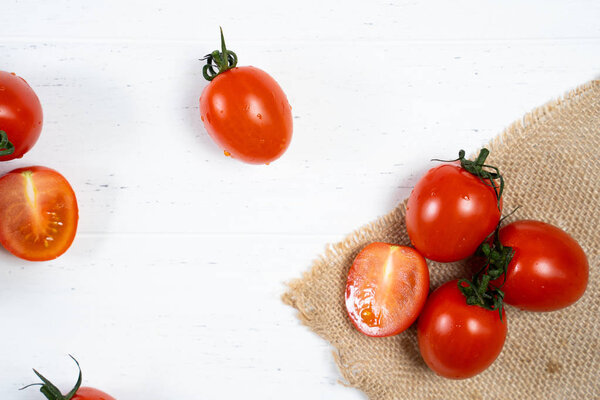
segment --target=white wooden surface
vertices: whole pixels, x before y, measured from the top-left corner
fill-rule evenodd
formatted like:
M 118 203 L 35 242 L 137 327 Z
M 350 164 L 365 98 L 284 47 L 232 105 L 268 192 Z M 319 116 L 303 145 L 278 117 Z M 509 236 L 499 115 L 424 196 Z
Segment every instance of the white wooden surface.
M 21 160 L 0 164 L 0 174 L 20 166 L 39 164 L 57 169 L 69 179 L 79 198 L 80 228 L 70 252 L 50 263 L 27 263 L 0 250 L 0 399 L 40 400 L 37 389 L 20 392 L 16 389 L 35 380 L 30 368 L 36 367 L 67 391 L 77 372 L 66 354 L 76 355 L 84 369 L 84 384 L 101 388 L 119 399 L 208 399 L 213 398 L 362 399 L 363 394 L 340 385 L 330 346 L 297 322 L 294 310 L 279 302 L 285 282 L 300 275 L 329 242 L 340 240 L 349 231 L 385 213 L 407 195 L 421 173 L 431 166 L 428 159 L 453 157 L 460 148 L 473 151 L 527 111 L 600 74 L 600 3 L 596 1 L 434 1 L 428 2 L 307 0 L 293 3 L 265 0 L 217 2 L 197 1 L 81 1 L 3 0 L 0 13 L 0 70 L 13 71 L 26 78 L 39 95 L 45 112 L 45 125 L 37 146 Z M 204 86 L 199 58 L 218 47 L 218 26 L 223 25 L 229 47 L 237 52 L 241 65 L 255 65 L 271 73 L 286 91 L 294 113 L 294 141 L 285 156 L 269 166 L 250 166 L 226 158 L 207 136 L 199 117 L 198 98 Z

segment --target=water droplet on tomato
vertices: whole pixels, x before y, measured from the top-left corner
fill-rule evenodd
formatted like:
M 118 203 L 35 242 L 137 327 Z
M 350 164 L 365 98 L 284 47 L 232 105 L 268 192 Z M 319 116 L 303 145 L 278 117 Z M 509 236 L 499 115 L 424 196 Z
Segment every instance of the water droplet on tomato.
M 259 113 L 256 115 L 258 119 L 262 119 L 262 115 Z
M 463 199 L 468 201 L 469 199 L 470 201 L 470 197 L 468 195 L 464 195 L 463 198 Z

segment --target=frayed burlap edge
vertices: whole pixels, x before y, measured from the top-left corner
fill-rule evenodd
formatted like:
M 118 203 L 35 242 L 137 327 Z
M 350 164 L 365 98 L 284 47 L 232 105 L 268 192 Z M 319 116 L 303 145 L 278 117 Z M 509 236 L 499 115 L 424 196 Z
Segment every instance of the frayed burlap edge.
M 354 368 L 361 362 L 349 360 L 345 355 L 343 349 L 337 348 L 336 344 L 330 341 L 327 333 L 329 326 L 325 323 L 315 323 L 316 310 L 311 306 L 307 306 L 304 295 L 307 283 L 313 282 L 321 277 L 328 266 L 328 260 L 335 259 L 364 242 L 366 237 L 371 238 L 378 235 L 392 224 L 404 218 L 406 199 L 389 213 L 347 235 L 343 240 L 337 243 L 327 245 L 325 252 L 316 259 L 308 270 L 304 272 L 301 278 L 295 279 L 287 283 L 287 290 L 282 296 L 282 302 L 297 309 L 299 320 L 324 339 L 329 341 L 337 349 L 333 351 L 333 356 L 342 376 L 346 382 L 339 382 L 347 386 L 354 387 L 366 393 L 369 398 L 384 398 L 385 390 L 370 386 L 357 374 L 353 373 Z M 502 133 L 497 136 L 486 146 L 492 154 L 499 144 L 510 145 L 512 141 L 520 138 L 537 125 L 541 123 L 558 111 L 566 111 L 572 106 L 576 99 L 592 89 L 600 87 L 600 80 L 593 80 L 568 92 L 559 98 L 551 101 L 533 110 L 507 127 Z

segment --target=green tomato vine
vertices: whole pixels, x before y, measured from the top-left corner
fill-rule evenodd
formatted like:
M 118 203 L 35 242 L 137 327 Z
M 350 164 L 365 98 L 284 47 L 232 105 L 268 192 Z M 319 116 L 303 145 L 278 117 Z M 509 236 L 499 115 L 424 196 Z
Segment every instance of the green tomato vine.
M 0 130 L 0 156 L 2 156 L 9 155 L 14 153 L 14 145 L 9 141 L 8 136 L 6 132 L 2 130 Z
M 470 279 L 459 279 L 458 287 L 465 297 L 467 304 L 479 306 L 492 311 L 498 311 L 502 320 L 504 305 L 504 293 L 501 289 L 506 280 L 506 274 L 508 266 L 514 254 L 514 250 L 510 247 L 504 246 L 499 239 L 499 231 L 502 221 L 516 211 L 516 209 L 505 217 L 501 218 L 494 231 L 488 235 L 476 251 L 475 255 L 484 258 L 485 262 L 478 272 Z M 484 163 L 490 153 L 488 149 L 482 148 L 478 156 L 474 161 L 466 159 L 464 150 L 459 150 L 459 157 L 454 160 L 433 160 L 450 162 L 459 161 L 462 168 L 479 178 L 485 185 L 492 188 L 496 196 L 498 210 L 501 211 L 501 199 L 504 189 L 504 179 L 497 167 Z M 504 277 L 502 284 L 498 286 L 493 285 L 491 281 Z
M 206 80 L 211 81 L 220 74 L 232 68 L 236 67 L 238 59 L 236 54 L 232 51 L 226 48 L 225 41 L 222 28 L 220 28 L 221 40 L 221 51 L 215 50 L 200 60 L 207 61 L 203 68 L 203 75 Z
M 25 389 L 32 386 L 40 386 L 40 392 L 49 400 L 71 400 L 79 389 L 81 385 L 82 381 L 82 374 L 80 366 L 77 360 L 73 356 L 69 355 L 75 362 L 79 371 L 78 379 L 75 385 L 71 391 L 63 396 L 59 389 L 46 378 L 36 370 L 33 369 L 34 372 L 42 382 L 40 383 L 34 383 L 26 386 L 20 389 L 21 390 Z

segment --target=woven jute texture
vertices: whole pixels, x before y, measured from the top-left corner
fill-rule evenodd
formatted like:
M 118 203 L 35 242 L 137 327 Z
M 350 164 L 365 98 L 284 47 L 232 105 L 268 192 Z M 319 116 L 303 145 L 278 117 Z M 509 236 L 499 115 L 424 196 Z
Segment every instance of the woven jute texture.
M 376 241 L 409 245 L 405 227 L 405 202 L 388 214 L 348 235 L 342 242 L 330 245 L 301 278 L 291 282 L 283 298 L 284 302 L 296 308 L 301 322 L 334 346 L 334 357 L 347 384 L 363 391 L 372 399 L 600 399 L 600 155 L 600 81 L 593 81 L 529 113 L 521 120 L 514 123 L 487 146 L 491 152 L 488 163 L 499 167 L 505 178 L 504 211 L 522 206 L 508 221 L 518 219 L 536 219 L 556 225 L 575 237 L 586 253 L 591 267 L 587 292 L 577 303 L 563 310 L 544 313 L 525 312 L 507 305 L 508 335 L 502 353 L 491 367 L 476 377 L 464 380 L 450 380 L 436 376 L 423 362 L 418 349 L 415 326 L 392 338 L 370 338 L 358 332 L 351 324 L 345 311 L 344 292 L 348 269 L 359 250 L 367 244 Z M 469 276 L 467 261 L 449 264 L 429 263 L 432 290 L 450 279 Z

